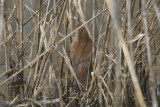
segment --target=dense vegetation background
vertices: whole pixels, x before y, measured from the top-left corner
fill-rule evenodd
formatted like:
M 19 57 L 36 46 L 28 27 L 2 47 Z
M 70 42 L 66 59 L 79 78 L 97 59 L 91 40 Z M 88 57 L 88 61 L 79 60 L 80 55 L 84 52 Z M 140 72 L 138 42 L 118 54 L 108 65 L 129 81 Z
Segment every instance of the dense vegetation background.
M 123 0 L 119 1 L 115 0 L 1 0 L 0 25 L 0 106 L 7 106 L 42 107 L 54 107 L 61 106 L 70 107 L 80 106 L 107 107 L 111 106 L 120 107 L 144 107 L 149 106 L 158 107 L 160 104 L 160 53 L 160 35 L 160 14 L 160 0 Z M 86 82 L 87 84 L 85 91 L 76 90 L 74 83 L 76 78 L 75 75 L 70 53 L 74 38 L 78 36 L 78 30 L 83 27 L 85 27 L 92 42 L 90 61 L 90 66 L 88 78 Z

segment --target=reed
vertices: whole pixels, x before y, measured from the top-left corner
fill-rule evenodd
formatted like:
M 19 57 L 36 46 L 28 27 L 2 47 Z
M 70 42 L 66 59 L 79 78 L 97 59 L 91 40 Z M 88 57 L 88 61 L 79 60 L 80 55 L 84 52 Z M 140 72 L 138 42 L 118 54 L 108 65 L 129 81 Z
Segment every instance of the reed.
M 145 107 L 149 106 L 158 107 L 160 104 L 160 60 L 159 62 L 160 55 L 159 30 L 160 24 L 159 7 L 160 2 L 157 0 L 123 0 L 119 1 L 115 0 L 83 0 L 79 1 L 75 0 L 31 0 L 27 1 L 23 0 L 1 0 L 0 25 L 0 60 L 0 106 L 23 106 L 28 107 L 32 106 L 37 107 L 75 107 L 79 106 L 104 107 L 108 107 L 112 106 L 117 107 Z

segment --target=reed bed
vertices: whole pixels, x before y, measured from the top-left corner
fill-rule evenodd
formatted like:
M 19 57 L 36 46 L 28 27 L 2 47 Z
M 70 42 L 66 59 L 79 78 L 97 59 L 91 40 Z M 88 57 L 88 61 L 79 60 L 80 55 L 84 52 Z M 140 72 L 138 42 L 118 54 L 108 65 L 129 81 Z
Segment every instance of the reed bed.
M 0 25 L 0 39 L 1 69 L 4 68 L 0 73 L 0 105 L 6 107 L 80 107 L 132 107 L 160 107 L 160 80 L 158 74 L 160 77 L 160 53 L 160 44 L 159 39 L 160 29 L 160 1 L 156 0 L 123 0 L 119 1 L 115 0 L 40 0 L 35 1 L 33 0 L 28 1 L 22 0 L 14 0 L 9 4 L 8 0 L 1 0 Z M 89 49 L 90 54 L 87 58 L 87 67 L 88 74 L 81 76 L 88 77 L 85 81 L 85 88 L 84 86 L 76 75 L 78 69 L 73 66 L 79 66 L 74 60 L 72 54 L 75 38 L 79 36 L 79 32 L 82 28 L 86 29 L 87 34 L 90 41 L 85 41 L 89 43 L 85 48 Z M 83 39 L 78 39 L 78 43 L 84 42 Z M 83 50 L 80 44 L 77 48 Z M 28 11 L 29 17 L 25 16 Z M 78 86 L 78 90 L 75 84 L 75 82 Z M 12 8 L 8 6 L 12 4 Z

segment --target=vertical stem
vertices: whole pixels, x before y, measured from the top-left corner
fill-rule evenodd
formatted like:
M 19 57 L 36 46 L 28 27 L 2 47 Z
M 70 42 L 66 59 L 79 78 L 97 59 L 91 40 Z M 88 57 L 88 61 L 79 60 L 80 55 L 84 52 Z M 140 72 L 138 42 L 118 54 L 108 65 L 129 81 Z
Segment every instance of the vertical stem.
M 20 43 L 22 43 L 23 39 L 23 0 L 19 0 L 20 6 L 20 19 L 19 23 L 20 29 L 19 27 L 20 31 Z M 20 48 L 23 50 L 23 44 L 21 44 Z
M 23 43 L 22 45 L 23 37 L 23 0 L 16 0 L 17 14 L 17 23 L 18 21 L 17 25 L 17 29 L 16 42 L 17 42 L 16 53 L 17 54 L 16 57 L 16 68 L 19 69 L 23 68 L 23 57 L 22 59 L 23 55 L 23 50 L 24 52 L 23 47 Z M 22 84 L 18 84 L 16 85 L 22 85 L 22 86 L 14 86 L 18 88 L 14 89 L 15 91 L 15 93 L 16 95 L 21 93 L 22 97 L 23 95 L 23 87 L 24 89 L 23 84 L 23 77 L 23 72 L 19 74 L 18 77 L 20 80 L 18 80 L 17 83 L 18 81 L 21 83 L 22 83 Z M 22 82 L 21 82 L 19 81 L 22 81 Z
M 59 95 L 60 103 L 60 107 L 63 107 L 63 100 L 62 93 L 63 95 L 62 90 L 62 83 L 61 79 L 62 81 L 61 74 L 63 67 L 63 61 L 64 61 L 62 57 L 60 60 L 60 63 L 57 61 L 58 66 L 57 64 L 58 68 L 58 83 Z
M 3 30 L 4 22 L 3 24 L 4 18 L 4 0 L 1 0 L 0 14 L 0 43 L 2 43 L 3 39 Z M 2 58 L 3 52 L 2 48 L 3 49 L 0 45 L 0 66 L 2 62 L 1 63 L 3 56 Z
M 20 5 L 19 5 L 19 0 L 16 0 L 16 8 L 17 8 L 17 26 L 16 26 L 17 34 L 16 34 L 16 42 L 17 42 L 17 46 L 19 45 L 20 42 L 20 37 L 19 36 L 20 36 L 19 21 L 20 20 L 20 17 L 19 14 L 21 13 L 19 12 Z M 16 69 L 19 69 L 20 68 L 20 57 L 19 56 L 20 51 L 18 47 L 16 47 L 16 66 L 15 67 L 16 67 Z M 16 95 L 20 94 L 20 87 L 19 86 L 16 86 L 16 84 L 13 86 L 14 88 L 12 88 L 15 93 L 15 95 L 13 96 L 12 97 L 14 98 Z M 22 73 L 21 73 L 17 77 L 20 77 L 20 76 Z M 11 91 L 12 91 L 12 90 Z M 12 92 L 11 93 L 12 93 Z
M 57 28 L 56 30 L 57 22 L 57 17 L 55 17 L 54 22 L 54 27 L 55 31 L 54 29 L 54 35 L 57 35 Z M 54 8 L 54 13 L 58 12 L 57 11 L 56 2 L 56 0 L 53 1 L 54 4 L 52 5 L 56 8 Z
M 84 0 L 84 14 L 87 18 L 87 7 L 86 9 L 87 4 L 87 0 Z
M 19 0 L 20 6 L 20 18 L 19 25 L 20 29 L 19 27 L 20 31 L 20 42 L 19 43 L 21 44 L 20 47 L 20 53 L 22 56 L 20 58 L 20 68 L 23 68 L 24 64 L 23 66 L 23 52 L 24 54 L 23 46 L 23 42 L 22 44 L 23 39 L 23 0 Z M 21 95 L 23 96 L 24 87 L 22 83 L 22 86 L 20 87 Z M 21 78 L 23 81 L 23 73 L 22 71 Z
M 72 2 L 73 1 L 69 0 L 68 5 L 69 3 L 69 10 L 68 8 L 69 12 L 69 16 L 70 28 L 70 32 L 74 31 L 73 30 L 74 17 L 74 14 L 72 10 L 73 6 L 72 7 Z M 73 37 L 71 40 L 73 41 Z M 71 37 L 72 37 L 72 36 L 71 35 Z
M 121 91 L 121 57 L 122 59 L 121 54 L 121 48 L 119 44 L 117 39 L 116 38 L 117 44 L 116 42 L 117 46 L 117 62 L 115 74 L 116 78 L 115 76 L 116 80 L 115 78 L 116 82 L 116 85 L 114 86 L 116 86 L 114 94 L 114 99 L 115 99 L 114 103 L 114 107 L 122 106 L 120 105 L 122 104 L 121 101 L 122 103 L 121 96 L 122 92 Z
M 156 13 L 158 20 L 160 26 L 160 15 L 159 14 L 160 12 L 155 1 L 156 0 L 152 0 L 152 4 Z
M 131 0 L 127 0 L 126 3 L 127 1 L 126 6 L 127 14 L 128 28 L 129 40 L 132 40 L 132 26 L 131 13 L 132 15 L 131 10 Z M 129 45 L 129 49 L 131 56 L 132 62 L 134 60 L 133 57 L 134 59 L 133 54 L 133 45 L 131 42 Z
M 148 59 L 149 69 L 150 70 L 149 73 L 149 80 L 150 90 L 152 101 L 153 101 L 152 106 L 154 107 L 158 107 L 158 101 L 157 103 L 156 92 L 155 94 L 156 90 L 156 85 L 154 76 L 152 66 L 151 54 L 151 50 L 149 42 L 149 38 L 148 27 L 147 19 L 146 8 L 145 4 L 146 6 L 146 1 L 144 0 L 141 1 L 142 5 L 142 8 L 143 20 L 145 31 L 145 38 L 146 42 L 147 54 Z
M 40 45 L 40 36 L 41 34 L 40 29 L 40 25 L 42 24 L 39 24 L 38 28 L 37 33 L 38 31 L 38 39 L 37 48 L 37 52 L 39 53 Z M 38 73 L 38 72 L 39 68 L 38 70 L 39 65 L 39 61 L 37 61 L 36 64 L 34 75 L 37 75 Z M 40 21 L 42 17 L 42 10 L 38 12 L 38 23 L 40 23 Z M 40 8 L 42 4 L 42 0 L 39 0 L 39 7 L 37 8 Z M 34 81 L 36 81 L 37 77 L 38 76 L 34 76 Z M 38 55 L 39 55 L 39 54 L 38 54 Z
M 93 21 L 92 30 L 92 38 L 93 42 L 92 53 L 92 65 L 94 63 L 95 55 L 95 46 L 94 48 L 95 42 L 95 19 L 93 19 L 92 23 Z M 95 6 L 96 1 L 94 0 L 93 1 L 93 7 L 92 11 L 93 9 L 92 13 L 92 17 L 96 16 L 95 15 L 95 9 L 96 11 Z
M 51 0 L 49 0 L 47 5 L 46 14 L 47 15 L 49 9 L 50 1 Z M 43 22 L 43 27 L 45 28 L 47 18 L 46 16 Z
M 113 19 L 115 29 L 118 35 L 117 36 L 118 41 L 119 39 L 119 43 L 123 51 L 126 61 L 127 64 L 130 72 L 132 81 L 134 86 L 135 92 L 136 95 L 138 99 L 141 106 L 146 107 L 146 103 L 145 103 L 143 95 L 139 84 L 137 76 L 135 70 L 133 63 L 131 59 L 131 57 L 128 50 L 126 43 L 125 44 L 124 39 L 122 35 L 122 28 L 120 26 L 120 17 L 119 6 L 118 8 L 119 4 L 116 0 L 106 0 L 107 5 L 109 9 L 110 15 L 111 13 L 112 21 Z
M 37 51 L 38 53 L 40 42 L 40 37 L 41 33 L 40 32 L 40 25 L 42 24 L 39 24 L 38 31 L 37 30 L 38 34 L 38 40 Z M 38 11 L 38 23 L 39 23 L 42 17 L 42 9 L 39 13 Z M 40 8 L 42 4 L 42 0 L 39 0 L 39 8 Z
M 6 72 L 8 71 L 8 67 L 9 63 L 8 64 L 9 60 L 8 62 L 9 56 L 9 43 L 6 43 L 5 46 L 5 63 L 6 67 L 5 65 L 6 69 L 5 68 Z M 4 14 L 4 39 L 6 40 L 9 34 L 8 32 L 6 18 L 6 14 Z M 9 83 L 7 86 L 7 90 L 8 94 L 7 93 L 8 99 L 9 101 L 10 99 L 10 95 L 11 97 L 10 93 L 10 89 L 9 85 L 10 87 Z M 9 78 L 9 74 L 7 72 L 6 76 L 7 74 L 7 78 Z M 6 11 L 6 7 L 4 7 L 4 11 Z
M 18 23 L 17 24 L 16 30 L 17 30 L 17 35 L 16 35 L 16 39 L 18 44 L 20 42 L 20 37 L 19 37 L 20 31 L 19 31 L 19 20 L 20 20 L 20 17 L 19 14 L 20 12 L 19 12 L 19 8 L 21 7 L 19 6 L 19 0 L 16 0 L 16 8 L 17 8 L 17 21 Z M 17 62 L 17 65 L 19 60 L 18 60 L 18 55 L 17 55 L 16 62 Z M 17 49 L 16 51 L 18 51 Z M 17 53 L 18 54 L 18 52 Z M 18 48 L 17 48 L 18 49 Z

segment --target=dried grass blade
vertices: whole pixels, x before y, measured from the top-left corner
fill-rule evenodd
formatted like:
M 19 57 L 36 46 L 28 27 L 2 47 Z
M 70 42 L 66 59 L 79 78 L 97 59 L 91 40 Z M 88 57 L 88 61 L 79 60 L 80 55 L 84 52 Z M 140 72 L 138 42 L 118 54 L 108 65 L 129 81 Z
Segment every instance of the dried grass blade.
M 118 6 L 119 5 L 116 0 L 106 0 L 107 5 L 109 9 L 109 11 L 111 15 L 112 19 L 114 23 L 114 25 L 116 29 L 118 35 L 117 35 L 119 42 L 120 45 L 122 49 L 127 63 L 131 76 L 135 91 L 137 98 L 139 98 L 139 100 L 138 100 L 141 106 L 146 107 L 146 103 L 145 103 L 143 95 L 138 81 L 134 66 L 130 56 L 129 51 L 124 41 L 124 39 L 122 35 L 122 29 L 120 27 L 120 15 L 118 11 L 119 9 L 115 6 Z

